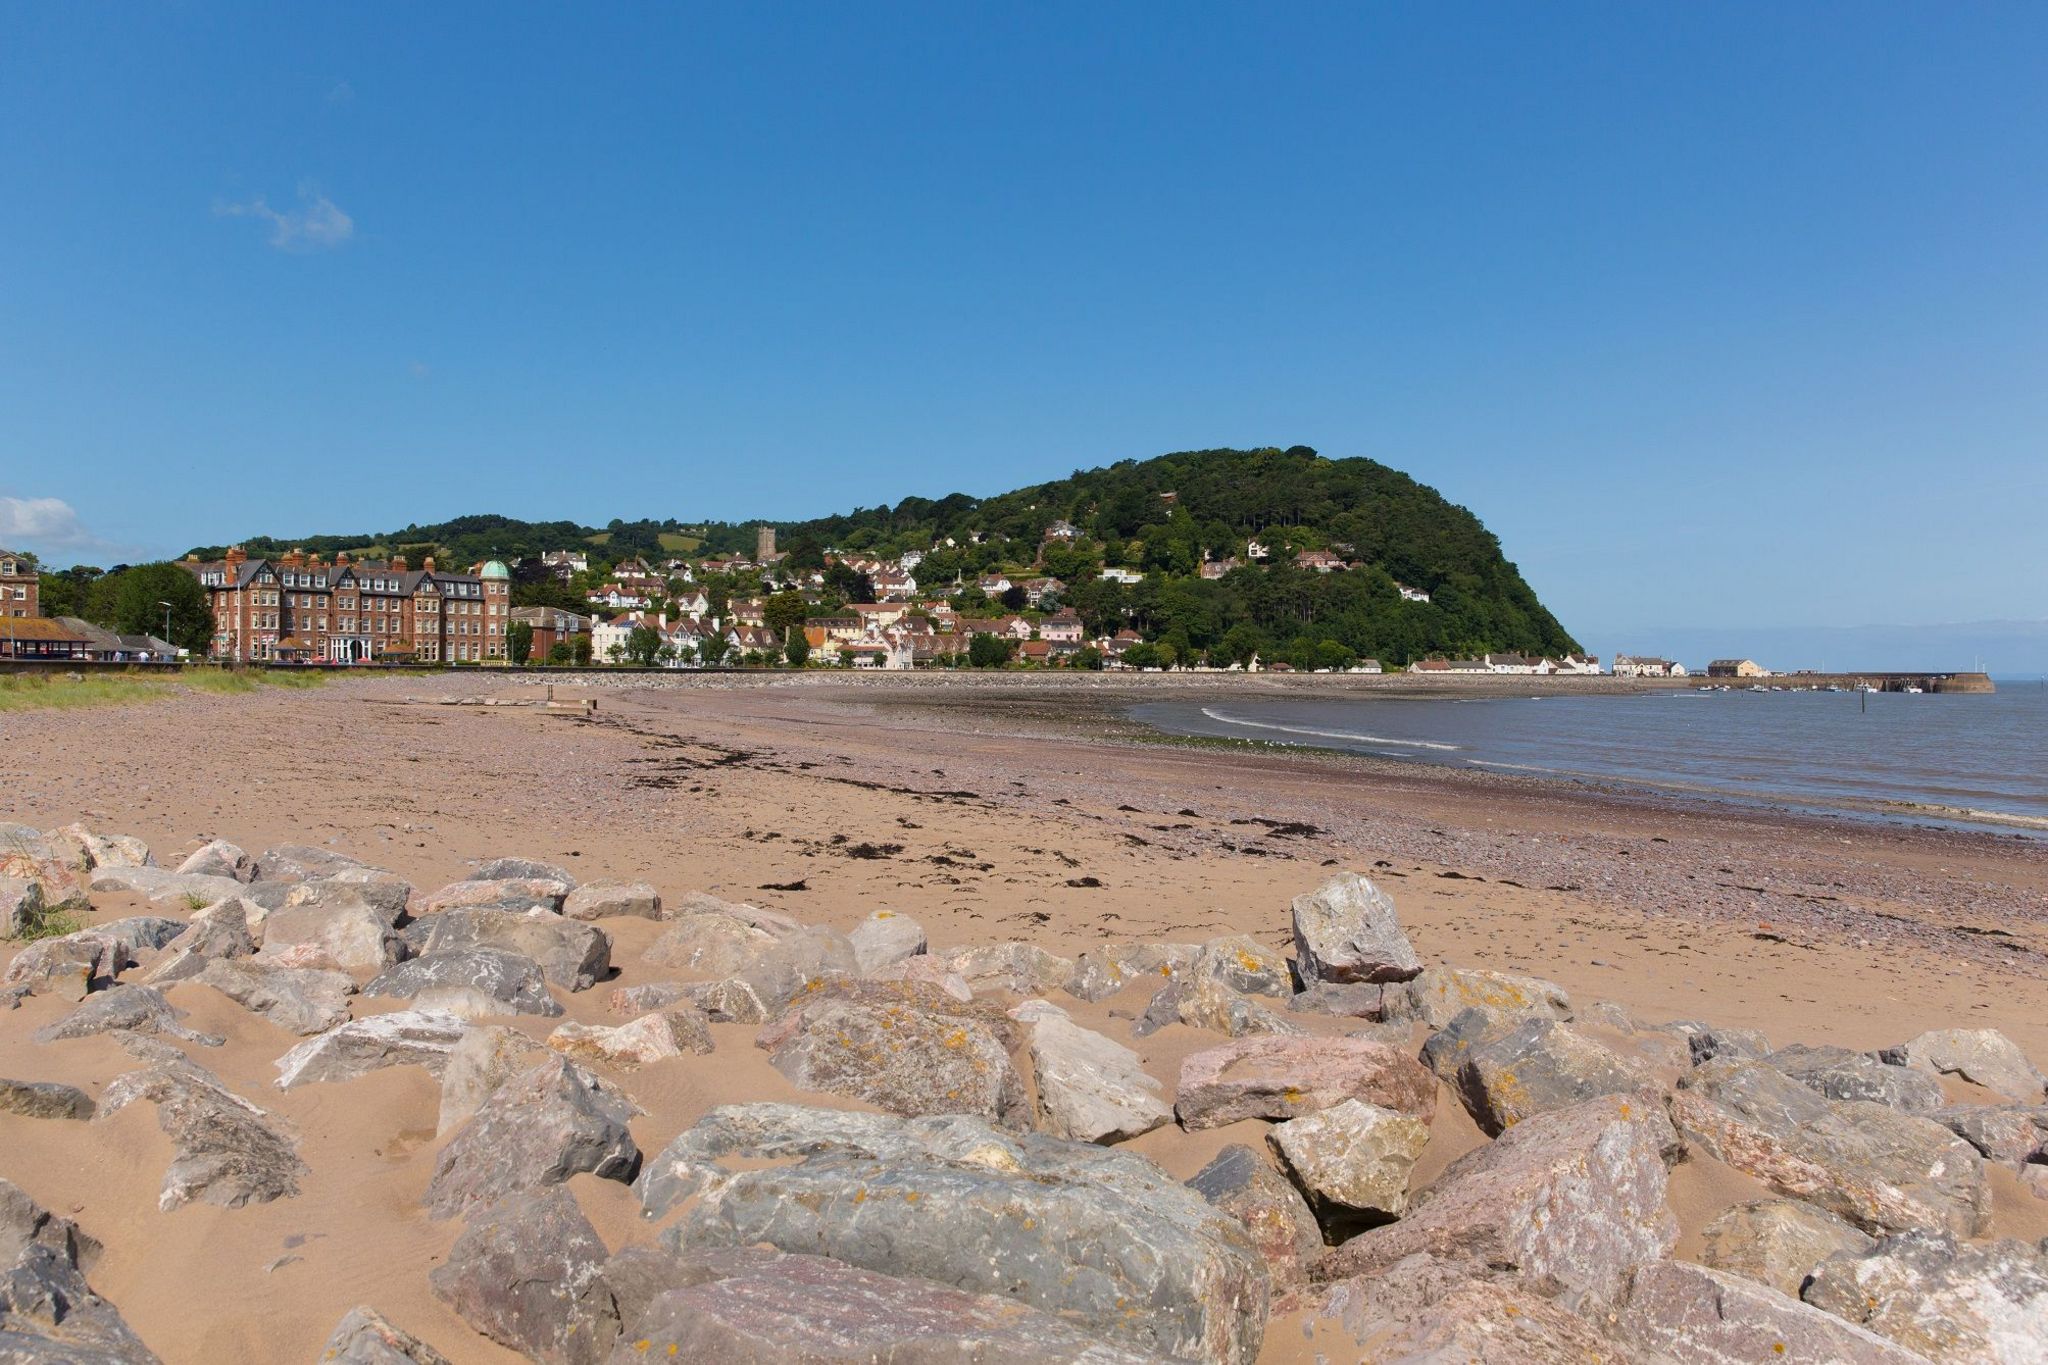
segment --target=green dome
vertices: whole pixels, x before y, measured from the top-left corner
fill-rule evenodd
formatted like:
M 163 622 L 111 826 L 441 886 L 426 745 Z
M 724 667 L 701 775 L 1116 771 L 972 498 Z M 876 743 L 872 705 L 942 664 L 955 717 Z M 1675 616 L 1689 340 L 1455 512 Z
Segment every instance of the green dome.
M 486 562 L 480 570 L 480 578 L 484 580 L 491 580 L 508 581 L 511 575 L 506 565 L 501 561 L 494 559 Z

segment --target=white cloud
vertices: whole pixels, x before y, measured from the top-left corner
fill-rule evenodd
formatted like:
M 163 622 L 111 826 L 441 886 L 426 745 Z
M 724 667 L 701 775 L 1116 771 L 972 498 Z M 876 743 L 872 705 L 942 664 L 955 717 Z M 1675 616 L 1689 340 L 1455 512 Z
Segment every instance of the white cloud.
M 271 224 L 270 244 L 279 250 L 302 253 L 337 248 L 354 236 L 354 220 L 331 200 L 308 184 L 299 186 L 297 207 L 281 211 L 272 207 L 262 195 L 242 202 L 215 202 L 215 216 L 256 218 Z
M 350 103 L 354 100 L 356 92 L 350 82 L 342 80 L 330 89 L 326 97 L 328 103 L 337 105 Z
M 0 495 L 0 547 L 27 549 L 33 546 L 91 546 L 99 543 L 87 530 L 73 507 L 64 500 L 56 498 L 23 498 Z

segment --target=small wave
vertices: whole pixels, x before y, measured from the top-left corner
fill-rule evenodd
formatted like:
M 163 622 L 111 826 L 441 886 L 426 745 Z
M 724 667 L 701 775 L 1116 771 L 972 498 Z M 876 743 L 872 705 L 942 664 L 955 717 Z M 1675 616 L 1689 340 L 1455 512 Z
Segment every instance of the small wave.
M 1442 751 L 1456 751 L 1464 746 L 1442 742 L 1382 737 L 1359 733 L 1292 726 L 1241 719 L 1204 707 L 1200 712 L 1209 719 L 1225 724 L 1276 731 L 1305 736 Z
M 1468 765 L 1490 768 L 1572 776 L 1578 775 L 1568 770 L 1545 766 L 1473 759 L 1467 759 Z

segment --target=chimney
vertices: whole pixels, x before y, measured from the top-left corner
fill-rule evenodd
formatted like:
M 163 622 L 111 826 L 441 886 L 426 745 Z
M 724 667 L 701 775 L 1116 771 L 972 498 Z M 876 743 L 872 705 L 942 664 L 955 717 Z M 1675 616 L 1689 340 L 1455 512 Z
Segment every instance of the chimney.
M 240 546 L 232 546 L 226 551 L 225 560 L 227 567 L 231 570 L 246 562 L 247 555 Z
M 666 632 L 668 627 L 668 616 L 665 609 L 658 614 L 658 624 L 661 631 Z
M 396 571 L 405 572 L 409 567 L 407 558 L 404 554 L 393 555 L 391 562 L 391 567 Z
M 295 547 L 283 557 L 283 564 L 295 569 L 303 568 L 305 564 L 305 557 L 303 549 L 299 547 Z
M 436 568 L 435 558 L 430 555 L 425 557 L 423 564 L 424 571 L 430 574 L 434 573 Z
M 307 565 L 311 568 L 317 568 L 321 566 L 321 557 L 316 551 L 308 557 Z
M 338 566 L 346 566 L 351 562 L 349 554 L 345 551 L 338 551 L 335 556 L 335 564 Z

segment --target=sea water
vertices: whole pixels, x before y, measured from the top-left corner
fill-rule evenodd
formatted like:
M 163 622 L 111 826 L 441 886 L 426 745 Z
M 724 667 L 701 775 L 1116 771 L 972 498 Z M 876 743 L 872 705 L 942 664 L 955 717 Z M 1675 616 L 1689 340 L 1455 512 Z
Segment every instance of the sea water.
M 1337 749 L 1388 758 L 1554 778 L 1588 780 L 1942 823 L 1988 824 L 2048 834 L 2048 682 L 2006 678 L 1993 695 L 1689 690 L 1621 695 L 1542 694 L 1523 697 L 1307 697 L 1153 702 L 1134 707 L 1132 718 L 1170 733 L 1226 737 Z

